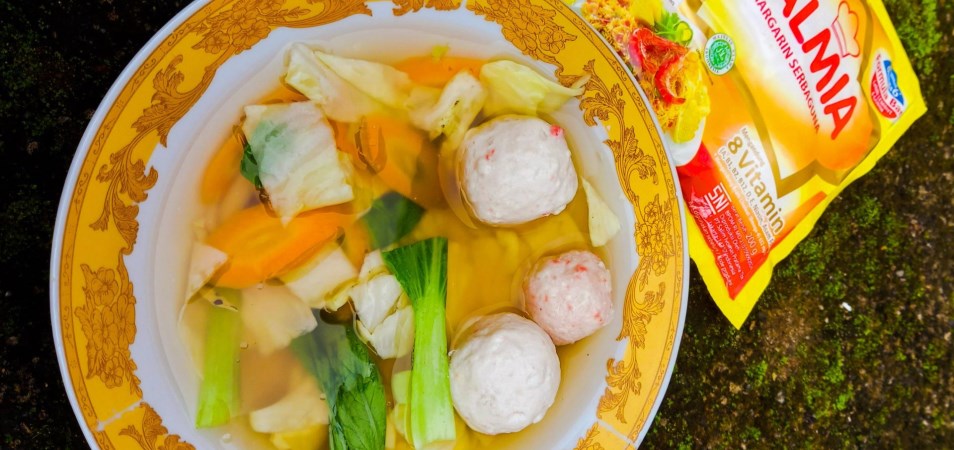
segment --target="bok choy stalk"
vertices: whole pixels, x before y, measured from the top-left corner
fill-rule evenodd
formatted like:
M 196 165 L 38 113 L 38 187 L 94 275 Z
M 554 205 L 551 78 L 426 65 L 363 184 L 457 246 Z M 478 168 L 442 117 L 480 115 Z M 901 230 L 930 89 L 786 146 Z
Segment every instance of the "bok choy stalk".
M 238 410 L 238 354 L 240 342 L 241 321 L 239 312 L 233 309 L 222 307 L 213 307 L 210 312 L 207 325 L 204 355 L 203 376 L 200 384 L 196 428 L 207 428 L 226 424 Z M 221 296 L 224 304 L 240 305 L 240 292 L 229 289 L 215 289 L 216 296 Z
M 411 441 L 415 449 L 423 449 L 446 445 L 456 440 L 454 413 L 450 389 L 445 321 L 446 282 L 447 272 L 447 238 L 436 237 L 382 253 L 383 260 L 411 300 L 415 327 L 414 345 L 409 398 L 409 428 Z
M 309 334 L 296 338 L 290 347 L 306 368 L 316 379 L 323 389 L 329 409 L 329 434 L 330 450 L 382 450 L 385 446 L 386 408 L 384 387 L 381 377 L 366 348 L 350 326 L 328 324 L 316 316 L 318 326 Z

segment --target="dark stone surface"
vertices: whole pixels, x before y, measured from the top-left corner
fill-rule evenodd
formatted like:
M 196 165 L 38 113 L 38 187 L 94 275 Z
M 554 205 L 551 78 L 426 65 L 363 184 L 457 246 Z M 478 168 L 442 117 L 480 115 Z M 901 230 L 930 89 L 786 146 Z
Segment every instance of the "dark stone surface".
M 954 238 L 954 28 L 952 0 L 888 0 L 889 9 L 919 73 L 929 111 L 871 173 L 845 191 L 820 220 L 813 233 L 776 270 L 775 279 L 742 331 L 735 331 L 715 308 L 695 270 L 692 277 L 686 330 L 670 389 L 644 445 L 650 448 L 744 448 L 748 447 L 841 448 L 865 447 L 954 448 L 954 256 L 951 249 Z M 64 176 L 85 126 L 116 76 L 150 36 L 186 3 L 107 0 L 60 2 L 0 0 L 0 227 L 0 448 L 82 448 L 86 446 L 64 391 L 54 353 L 49 323 L 48 278 L 50 239 Z
M 113 0 L 50 1 L 0 0 L 0 143 L 0 285 L 0 448 L 88 448 L 64 390 L 54 351 L 49 314 L 48 275 L 51 236 L 64 177 L 85 127 L 110 85 L 145 42 L 187 2 L 179 0 L 154 2 Z

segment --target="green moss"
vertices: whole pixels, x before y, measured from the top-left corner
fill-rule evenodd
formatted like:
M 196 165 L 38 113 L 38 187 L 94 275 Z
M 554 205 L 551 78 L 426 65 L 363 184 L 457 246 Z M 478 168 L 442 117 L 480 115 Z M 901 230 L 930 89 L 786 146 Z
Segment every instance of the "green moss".
M 851 212 L 852 218 L 856 225 L 861 228 L 866 228 L 874 226 L 883 219 L 881 204 L 877 198 L 870 196 L 861 197 L 858 205 Z
M 746 371 L 747 377 L 752 384 L 756 387 L 760 387 L 764 384 L 766 375 L 768 368 L 768 361 L 763 360 L 758 363 L 754 365 L 749 367 Z
M 844 411 L 847 407 L 848 402 L 850 401 L 853 396 L 853 392 L 844 392 L 839 394 L 836 400 L 835 404 L 835 408 L 839 411 Z
M 843 372 L 843 364 L 844 364 L 841 351 L 837 351 L 835 355 L 835 360 L 824 373 L 823 378 L 826 381 L 832 384 L 840 384 L 845 381 L 845 376 Z
M 762 440 L 762 434 L 760 430 L 751 425 L 745 427 L 741 437 L 745 441 L 756 443 Z
M 946 350 L 936 343 L 930 343 L 927 347 L 924 353 L 926 357 L 926 361 L 921 366 L 925 377 L 928 383 L 935 384 L 940 383 L 940 375 L 941 369 L 939 363 L 945 355 Z
M 954 105 L 951 105 L 950 110 L 950 115 L 948 121 L 950 125 L 954 126 Z M 954 85 L 954 75 L 950 75 L 948 82 L 950 85 Z M 948 2 L 948 6 L 950 7 L 954 2 Z
M 807 280 L 819 286 L 821 295 L 832 302 L 845 299 L 849 292 L 848 278 L 862 277 L 864 281 L 858 288 L 868 291 L 877 284 L 876 279 L 884 275 L 884 263 L 892 261 L 903 239 L 900 233 L 903 229 L 893 210 L 884 210 L 878 198 L 871 196 L 861 196 L 855 203 L 828 213 L 829 226 L 815 238 L 802 243 L 791 257 L 794 263 L 783 265 L 778 271 L 778 278 L 785 279 L 795 278 L 802 281 Z M 880 258 L 867 257 L 852 261 L 845 265 L 841 260 L 847 246 L 853 246 Z
M 937 12 L 937 0 L 923 0 L 919 2 L 899 0 L 886 0 L 885 5 L 892 15 L 892 19 L 901 40 L 915 68 L 923 75 L 930 75 L 934 72 L 935 62 L 932 57 L 938 50 L 942 37 Z

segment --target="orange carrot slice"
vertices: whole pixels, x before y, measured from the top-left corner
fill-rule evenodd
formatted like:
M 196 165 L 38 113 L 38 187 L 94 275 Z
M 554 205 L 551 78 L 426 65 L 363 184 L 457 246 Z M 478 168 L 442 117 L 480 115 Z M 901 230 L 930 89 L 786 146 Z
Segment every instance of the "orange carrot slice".
M 369 116 L 362 120 L 359 133 L 360 139 L 356 165 L 366 168 L 370 172 L 377 175 L 387 186 L 427 208 L 440 206 L 444 202 L 438 175 L 438 151 L 421 131 L 414 128 L 409 124 L 387 116 Z
M 228 137 L 209 162 L 201 179 L 200 192 L 200 199 L 202 203 L 209 204 L 219 201 L 223 196 L 236 177 L 240 176 L 239 169 L 240 163 L 243 156 L 243 145 L 237 134 Z
M 329 122 L 333 130 L 336 144 L 338 150 L 349 155 L 356 156 L 357 152 L 354 139 L 354 131 L 351 124 L 337 121 L 329 120 Z
M 286 273 L 312 256 L 326 244 L 338 236 L 343 228 L 355 220 L 352 215 L 344 213 L 342 208 L 324 208 L 299 215 L 284 226 L 279 219 L 270 215 L 261 204 L 236 213 L 208 236 L 206 243 L 228 254 L 230 260 L 214 282 L 217 286 L 239 289 L 245 288 Z
M 420 56 L 407 59 L 397 64 L 395 68 L 408 74 L 411 80 L 418 84 L 433 87 L 441 87 L 448 83 L 452 77 L 462 70 L 468 70 L 476 77 L 479 73 L 484 61 L 471 58 L 445 56 L 440 58 L 435 58 L 431 56 Z
M 370 251 L 371 244 L 369 235 L 363 224 L 357 222 L 350 227 L 345 231 L 342 244 L 342 248 L 349 259 L 355 267 L 361 267 L 366 256 Z

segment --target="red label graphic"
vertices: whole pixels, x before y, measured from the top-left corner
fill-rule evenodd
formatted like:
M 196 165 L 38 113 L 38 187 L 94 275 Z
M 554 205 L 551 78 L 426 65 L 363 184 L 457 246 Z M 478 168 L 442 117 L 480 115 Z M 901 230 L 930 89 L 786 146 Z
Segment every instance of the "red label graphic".
M 744 203 L 732 195 L 731 189 L 727 187 L 727 181 L 721 178 L 720 171 L 713 167 L 714 161 L 706 148 L 702 146 L 693 160 L 677 169 L 685 201 L 690 213 L 694 218 L 707 244 L 714 254 L 715 261 L 722 275 L 730 296 L 734 299 L 746 283 L 767 258 L 767 253 L 759 249 L 767 248 L 764 242 L 764 236 L 737 211 Z

